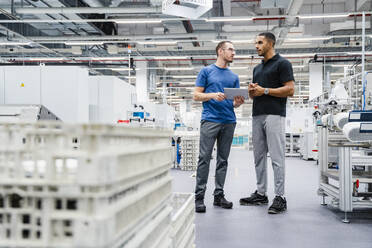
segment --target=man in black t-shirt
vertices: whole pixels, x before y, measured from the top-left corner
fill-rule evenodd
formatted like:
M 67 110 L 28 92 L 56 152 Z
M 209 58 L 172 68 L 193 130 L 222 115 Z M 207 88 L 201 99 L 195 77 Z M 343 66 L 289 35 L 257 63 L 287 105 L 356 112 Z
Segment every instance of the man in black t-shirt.
M 256 48 L 258 55 L 264 57 L 262 63 L 256 66 L 253 71 L 253 82 L 248 86 L 249 94 L 253 101 L 252 136 L 257 185 L 257 190 L 249 197 L 240 199 L 240 205 L 255 205 L 268 204 L 268 199 L 266 195 L 267 189 L 267 152 L 269 152 L 271 157 L 274 176 L 275 197 L 272 204 L 268 209 L 268 213 L 272 214 L 281 213 L 287 209 L 287 204 L 284 196 L 285 176 L 285 127 L 286 105 L 287 97 L 294 95 L 294 80 L 292 66 L 290 62 L 275 52 L 274 48 L 276 39 L 272 33 L 267 32 L 259 34 L 256 39 Z

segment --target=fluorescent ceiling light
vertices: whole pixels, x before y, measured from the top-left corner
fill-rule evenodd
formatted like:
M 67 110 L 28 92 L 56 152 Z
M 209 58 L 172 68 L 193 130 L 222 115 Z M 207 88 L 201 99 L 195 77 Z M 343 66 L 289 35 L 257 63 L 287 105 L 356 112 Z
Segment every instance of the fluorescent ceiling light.
M 340 14 L 332 14 L 316 15 L 298 15 L 297 17 L 301 19 L 309 19 L 326 18 L 344 18 L 349 16 L 349 13 L 342 13 Z
M 102 41 L 67 41 L 62 43 L 65 43 L 63 44 L 70 45 L 102 45 L 105 43 Z
M 284 57 L 308 57 L 312 56 L 311 57 L 315 55 L 314 53 L 300 53 L 296 54 L 280 54 Z
M 65 58 L 57 57 L 35 57 L 31 58 L 27 58 L 26 60 L 33 61 L 61 61 L 65 60 Z
M 109 69 L 115 71 L 129 71 L 134 69 L 131 68 L 102 68 L 105 69 Z
M 332 38 L 333 37 L 304 37 L 300 38 L 288 38 L 284 41 L 288 42 L 292 42 L 309 41 L 326 40 L 328 40 Z
M 180 59 L 188 59 L 188 57 L 186 56 L 154 56 L 153 59 L 159 60 L 163 59 L 166 60 L 170 59 L 168 60 L 175 59 L 173 60 Z
M 296 65 L 292 66 L 292 68 L 304 68 L 306 66 L 304 65 Z
M 194 68 L 192 67 L 165 67 L 162 69 L 166 70 L 171 71 L 186 70 L 184 71 L 190 70 L 194 70 Z
M 126 56 L 127 57 L 121 56 L 123 57 L 93 57 L 89 59 L 95 61 L 99 60 L 97 61 L 104 60 L 110 60 L 108 61 L 121 60 L 128 61 L 128 57 Z
M 13 42 L 7 41 L 5 42 L 0 42 L 0 46 L 8 46 L 15 45 L 13 46 L 25 45 L 29 45 L 32 43 L 30 42 Z
M 111 19 L 108 21 L 113 21 L 119 24 L 134 24 L 153 23 L 160 23 L 163 21 L 160 19 Z
M 150 40 L 148 41 L 135 41 L 139 44 L 144 45 L 150 44 L 159 45 L 176 45 L 177 43 L 177 41 L 167 41 L 161 40 L 163 41 L 158 40 L 160 41 L 154 40 Z
M 345 65 L 339 64 L 328 64 L 329 66 L 336 67 L 341 67 L 344 68 L 342 67 L 354 66 L 351 64 L 343 64 Z
M 170 77 L 175 78 L 190 78 L 188 79 L 193 78 L 197 78 L 197 75 L 170 75 Z
M 252 39 L 248 39 L 250 40 L 229 40 L 230 42 L 235 43 L 252 43 L 255 41 Z M 212 40 L 213 43 L 218 43 L 222 41 L 225 41 L 223 40 Z
M 253 17 L 235 17 L 237 18 L 231 17 L 212 17 L 204 20 L 207 22 L 233 22 L 238 21 L 236 22 L 241 21 L 252 21 L 253 19 Z

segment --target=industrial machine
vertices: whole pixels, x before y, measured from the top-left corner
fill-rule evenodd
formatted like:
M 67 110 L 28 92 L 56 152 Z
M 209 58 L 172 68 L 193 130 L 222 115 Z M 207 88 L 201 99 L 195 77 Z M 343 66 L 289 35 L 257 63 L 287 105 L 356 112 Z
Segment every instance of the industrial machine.
M 11 123 L 20 122 L 35 122 L 41 120 L 52 120 L 56 121 L 60 120 L 59 118 L 43 105 L 0 105 L 0 122 L 13 122 Z

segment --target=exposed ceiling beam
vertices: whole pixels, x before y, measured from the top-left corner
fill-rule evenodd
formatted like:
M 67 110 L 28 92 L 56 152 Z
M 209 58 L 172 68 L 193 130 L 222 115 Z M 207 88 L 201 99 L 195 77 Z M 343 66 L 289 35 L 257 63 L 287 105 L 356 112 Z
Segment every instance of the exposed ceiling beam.
M 284 40 L 288 33 L 291 26 L 295 25 L 298 20 L 295 16 L 298 15 L 299 12 L 303 3 L 303 0 L 292 0 L 289 5 L 286 11 L 286 15 L 290 16 L 283 21 L 285 22 L 282 22 L 283 27 L 281 28 L 279 28 L 278 32 L 277 37 L 281 39 L 278 44 L 282 44 Z
M 99 14 L 121 14 L 119 13 L 128 14 L 141 14 L 139 13 L 148 14 L 157 14 L 161 13 L 161 7 L 137 8 L 125 8 L 117 7 L 113 8 L 109 7 L 66 7 L 36 8 L 32 8 L 29 7 L 25 8 L 16 8 L 15 10 L 17 14 L 88 14 L 92 13 Z

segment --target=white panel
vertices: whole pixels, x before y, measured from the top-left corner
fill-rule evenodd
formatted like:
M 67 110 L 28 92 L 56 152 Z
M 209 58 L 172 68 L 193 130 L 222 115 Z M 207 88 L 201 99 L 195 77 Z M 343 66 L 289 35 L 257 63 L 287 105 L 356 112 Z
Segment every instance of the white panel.
M 147 61 L 137 61 L 136 63 L 136 67 L 140 69 L 136 74 L 136 87 L 137 97 L 137 101 L 140 102 L 145 103 L 143 102 L 148 102 L 149 97 L 148 96 L 147 77 L 147 71 L 148 73 L 147 66 Z
M 98 77 L 94 76 L 90 76 L 88 79 L 89 95 L 89 121 L 92 122 L 97 122 L 99 119 L 98 107 L 99 91 L 99 81 Z
M 4 68 L 5 80 L 5 104 L 40 104 L 40 66 L 9 66 Z
M 100 75 L 99 80 L 99 101 L 98 99 L 99 105 L 99 121 L 103 123 L 112 123 L 114 122 L 113 117 L 113 100 L 114 95 L 113 93 L 114 89 L 112 77 L 101 77 Z
M 313 129 L 313 122 L 312 109 L 310 108 L 305 108 L 287 107 L 286 112 L 286 132 L 291 133 L 302 133 L 308 131 L 312 131 Z
M 64 122 L 88 122 L 89 116 L 89 92 L 87 79 L 88 77 L 88 71 L 85 69 L 77 67 L 47 66 L 41 68 L 42 104 L 52 111 L 55 114 Z
M 323 93 L 323 69 L 322 64 L 309 64 L 309 100 L 311 100 L 319 96 Z
M 5 104 L 5 84 L 4 67 L 0 67 L 0 104 Z
M 133 107 L 131 101 L 131 95 L 135 92 L 135 88 L 131 85 L 124 81 L 116 77 L 112 76 L 96 76 L 98 84 L 98 97 L 97 101 L 98 109 L 98 117 L 97 121 L 101 123 L 110 123 L 112 124 L 117 123 L 118 120 L 124 120 L 128 119 L 128 111 L 132 111 Z M 91 104 L 95 102 L 94 97 L 90 100 Z M 90 93 L 94 94 L 92 89 Z
M 135 93 L 135 87 L 118 78 L 115 78 L 115 87 L 118 89 L 114 91 L 115 96 L 114 97 L 115 100 L 114 105 L 115 106 L 114 111 L 114 117 L 115 121 L 119 120 L 119 119 L 123 120 L 128 118 L 128 111 L 132 111 L 133 110 L 133 106 L 131 100 L 132 94 Z
M 87 68 L 77 67 L 76 66 L 77 74 L 77 78 L 75 82 L 76 83 L 78 84 L 78 106 L 77 104 L 78 110 L 77 116 L 76 118 L 78 122 L 83 123 L 89 122 L 89 85 L 88 83 L 89 73 Z

